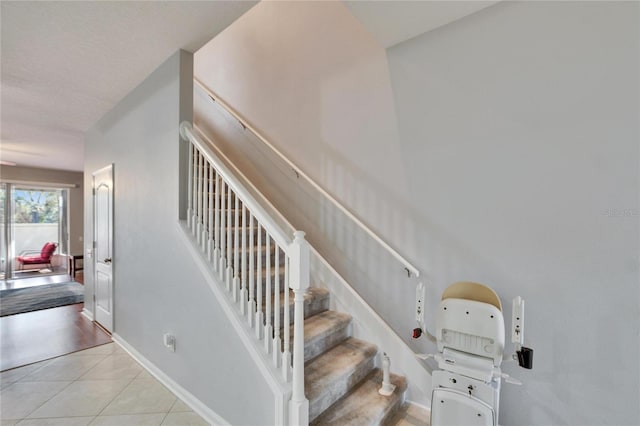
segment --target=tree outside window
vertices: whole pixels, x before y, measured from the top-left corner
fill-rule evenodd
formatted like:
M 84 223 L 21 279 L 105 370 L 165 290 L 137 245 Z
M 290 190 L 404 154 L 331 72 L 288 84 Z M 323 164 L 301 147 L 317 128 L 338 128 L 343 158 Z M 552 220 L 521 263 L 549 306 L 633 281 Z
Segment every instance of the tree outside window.
M 59 223 L 59 195 L 57 191 L 31 190 L 17 189 L 14 196 L 15 210 L 14 223 Z

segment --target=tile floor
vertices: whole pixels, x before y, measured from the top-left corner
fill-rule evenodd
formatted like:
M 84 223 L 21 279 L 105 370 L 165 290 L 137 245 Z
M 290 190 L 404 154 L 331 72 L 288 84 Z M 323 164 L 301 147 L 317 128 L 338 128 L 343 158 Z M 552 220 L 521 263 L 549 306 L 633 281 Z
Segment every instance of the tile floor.
M 208 424 L 155 379 L 114 342 L 104 345 L 0 373 L 0 426 L 24 426 L 48 425 L 81 426 L 90 425 L 112 426 L 175 425 L 186 426 Z

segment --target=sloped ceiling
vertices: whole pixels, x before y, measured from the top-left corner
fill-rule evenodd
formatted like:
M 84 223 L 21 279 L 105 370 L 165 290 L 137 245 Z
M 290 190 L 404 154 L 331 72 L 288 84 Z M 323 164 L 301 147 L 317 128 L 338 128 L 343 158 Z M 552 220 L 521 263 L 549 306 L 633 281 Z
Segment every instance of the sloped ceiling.
M 253 1 L 10 1 L 2 0 L 0 4 L 1 69 L 0 80 L 0 160 L 14 162 L 20 165 L 82 171 L 83 161 L 84 132 L 88 129 L 168 57 L 180 48 L 194 52 L 254 5 Z M 345 1 L 350 10 L 386 48 L 461 18 L 498 2 L 496 1 Z
M 443 26 L 497 3 L 499 1 L 485 1 L 481 0 L 473 1 L 433 1 L 429 0 L 417 1 L 390 0 L 386 1 L 344 1 L 347 6 L 358 20 L 368 29 L 386 49 L 399 43 L 439 27 Z
M 254 5 L 253 1 L 68 1 L 40 2 L 2 0 L 0 4 L 1 66 L 0 84 L 1 126 L 0 159 L 26 166 L 74 170 L 83 170 L 84 132 L 88 129 L 167 58 L 180 48 L 194 52 Z

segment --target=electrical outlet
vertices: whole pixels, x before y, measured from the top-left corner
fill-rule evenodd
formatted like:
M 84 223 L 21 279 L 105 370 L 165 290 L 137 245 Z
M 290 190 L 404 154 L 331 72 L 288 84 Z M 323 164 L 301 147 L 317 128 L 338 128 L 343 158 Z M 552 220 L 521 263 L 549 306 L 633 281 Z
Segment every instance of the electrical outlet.
M 175 352 L 176 348 L 176 340 L 175 336 L 172 335 L 167 333 L 168 334 L 164 334 L 164 344 L 171 352 Z
M 424 329 L 424 314 L 426 293 L 424 284 L 421 282 L 419 282 L 416 288 L 416 297 L 415 314 L 415 318 L 418 324 Z

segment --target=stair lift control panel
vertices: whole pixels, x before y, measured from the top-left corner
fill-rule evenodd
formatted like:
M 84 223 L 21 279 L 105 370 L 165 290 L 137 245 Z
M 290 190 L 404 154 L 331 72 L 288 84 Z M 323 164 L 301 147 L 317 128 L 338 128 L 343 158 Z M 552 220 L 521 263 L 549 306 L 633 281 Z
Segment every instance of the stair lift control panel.
M 492 289 L 484 285 L 471 282 L 460 282 L 447 287 L 437 308 L 435 337 L 438 353 L 417 356 L 422 359 L 433 359 L 438 363 L 432 375 L 431 426 L 451 425 L 498 426 L 499 399 L 502 379 L 511 384 L 522 384 L 500 370 L 505 347 L 505 330 L 501 300 Z M 533 364 L 533 350 L 524 346 L 524 300 L 519 296 L 513 299 L 512 312 L 511 341 L 515 346 L 514 358 L 522 368 L 531 369 Z M 420 327 L 413 331 L 414 338 L 419 338 L 423 331 L 424 322 L 418 320 Z

